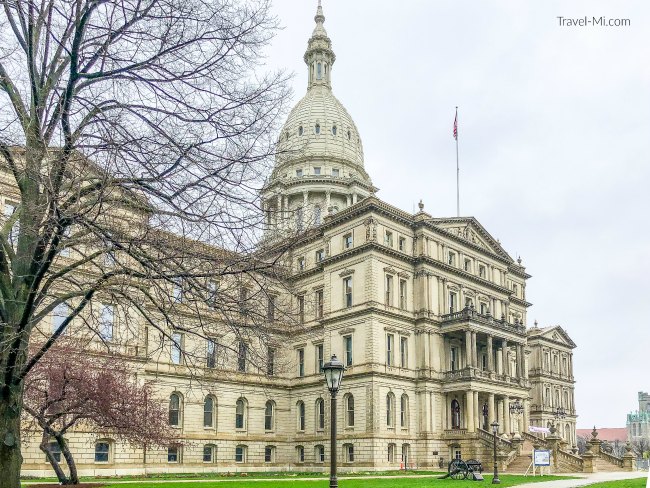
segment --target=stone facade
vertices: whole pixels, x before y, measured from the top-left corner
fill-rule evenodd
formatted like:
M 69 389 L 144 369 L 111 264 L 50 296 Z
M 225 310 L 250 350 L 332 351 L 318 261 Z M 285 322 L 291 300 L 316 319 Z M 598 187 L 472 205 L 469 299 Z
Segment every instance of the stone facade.
M 643 438 L 650 440 L 650 395 L 646 392 L 638 392 L 638 410 L 627 415 L 627 420 L 626 424 L 628 439 L 629 442 L 637 441 Z
M 320 5 L 305 59 L 308 66 L 308 93 L 292 112 L 279 137 L 277 165 L 262 192 L 268 227 L 264 242 L 270 247 L 296 231 L 300 233 L 288 258 L 293 268 L 286 284 L 299 316 L 300 326 L 278 338 L 282 346 L 275 359 L 282 366 L 270 376 L 263 371 L 238 371 L 236 360 L 226 361 L 197 383 L 184 364 L 171 364 L 169 352 L 143 343 L 136 349 L 140 377 L 155 380 L 162 402 L 178 401 L 178 430 L 187 443 L 180 451 L 156 450 L 145 452 L 109 440 L 109 462 L 94 462 L 95 435 L 79 430 L 69 435 L 81 474 L 121 474 L 148 471 L 325 470 L 328 464 L 330 401 L 319 366 L 334 353 L 347 365 L 338 401 L 338 456 L 343 470 L 397 469 L 401 466 L 436 467 L 454 457 L 487 459 L 491 457 L 490 424 L 497 420 L 502 438 L 521 437 L 529 425 L 545 425 L 553 419 L 553 408 L 562 404 L 568 413 L 559 432 L 570 446 L 575 444 L 575 417 L 572 349 L 576 346 L 560 327 L 528 328 L 526 282 L 530 277 L 520 260 L 515 261 L 474 217 L 433 218 L 421 203 L 417 214 L 406 213 L 380 200 L 364 167 L 361 139 L 349 114 L 332 94 L 331 70 L 335 57 L 323 25 L 325 19 Z M 35 437 L 25 446 L 25 474 L 40 475 L 51 473 Z M 523 406 L 522 414 L 510 413 L 514 401 Z M 213 405 L 206 418 L 206 399 Z

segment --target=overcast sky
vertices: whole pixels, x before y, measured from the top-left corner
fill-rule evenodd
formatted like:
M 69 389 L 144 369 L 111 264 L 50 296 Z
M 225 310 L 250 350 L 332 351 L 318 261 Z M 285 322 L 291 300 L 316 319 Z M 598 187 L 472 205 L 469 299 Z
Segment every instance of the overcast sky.
M 637 408 L 637 391 L 649 391 L 650 219 L 650 1 L 417 1 L 323 0 L 325 25 L 337 57 L 332 73 L 333 90 L 356 122 L 364 144 L 365 166 L 383 200 L 410 212 L 421 197 L 426 211 L 437 217 L 456 215 L 455 148 L 452 132 L 455 105 L 459 106 L 459 136 L 461 179 L 461 216 L 475 216 L 515 259 L 519 254 L 532 277 L 528 282 L 529 324 L 536 318 L 541 326 L 562 325 L 578 345 L 574 358 L 578 427 L 625 427 L 626 413 Z M 284 27 L 269 50 L 268 65 L 294 71 L 294 104 L 306 93 L 306 68 L 302 59 L 314 22 L 317 0 L 274 0 L 274 9 Z M 560 27 L 558 17 L 630 18 L 630 27 Z

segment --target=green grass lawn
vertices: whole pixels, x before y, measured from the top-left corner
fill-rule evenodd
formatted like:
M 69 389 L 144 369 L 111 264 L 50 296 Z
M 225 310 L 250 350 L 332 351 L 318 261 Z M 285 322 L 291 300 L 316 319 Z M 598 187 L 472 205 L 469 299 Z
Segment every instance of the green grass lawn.
M 646 488 L 647 484 L 647 476 L 642 476 L 644 477 L 631 479 L 612 481 L 606 482 L 589 485 L 589 488 Z
M 234 477 L 230 478 L 219 478 L 224 481 L 202 481 L 197 483 L 168 481 L 164 483 L 154 480 L 145 480 L 135 483 L 121 484 L 103 480 L 104 488 L 235 488 L 328 488 L 328 479 L 316 480 L 303 480 L 298 477 L 278 479 L 271 481 L 254 481 L 247 477 Z M 347 479 L 339 480 L 339 488 L 418 488 L 422 487 L 447 488 L 459 488 L 472 486 L 477 487 L 476 482 L 467 480 L 457 481 L 448 479 L 441 480 L 434 477 L 418 478 L 411 476 L 401 478 L 395 477 L 387 479 L 376 479 L 359 477 L 359 479 Z M 571 477 L 561 477 L 547 476 L 534 478 L 514 475 L 502 475 L 500 486 L 505 487 L 516 486 L 524 483 L 546 481 L 558 479 L 571 479 Z M 489 484 L 492 476 L 486 476 L 484 484 Z

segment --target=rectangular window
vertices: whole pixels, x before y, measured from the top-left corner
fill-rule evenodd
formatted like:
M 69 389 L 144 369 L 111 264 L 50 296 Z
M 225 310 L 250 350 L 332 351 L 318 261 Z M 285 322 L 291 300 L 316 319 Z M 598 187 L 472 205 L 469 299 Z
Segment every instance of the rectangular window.
M 208 307 L 212 308 L 216 307 L 218 283 L 214 281 L 209 281 L 207 285 L 207 299 L 206 304 L 207 302 Z
M 400 337 L 400 365 L 403 369 L 408 367 L 408 338 L 406 337 Z
M 298 319 L 300 324 L 303 324 L 304 322 L 305 303 L 303 295 L 299 295 L 298 297 L 297 295 L 298 307 Z
M 469 272 L 471 272 L 471 260 L 466 258 L 464 261 L 464 271 Z
M 173 364 L 180 364 L 182 357 L 182 347 L 183 335 L 176 332 L 172 334 L 171 353 L 171 359 Z
M 52 333 L 54 333 L 60 329 L 63 325 L 63 323 L 69 315 L 71 311 L 70 307 L 66 303 L 61 303 L 54 308 L 52 312 Z
M 179 303 L 183 301 L 183 279 L 181 278 L 177 278 L 173 280 L 172 291 L 172 293 L 173 301 Z
M 351 444 L 347 444 L 346 447 L 346 462 L 350 463 L 354 462 L 354 446 Z
M 207 340 L 206 363 L 206 367 L 211 368 L 216 368 L 217 345 L 216 341 L 212 339 Z
M 109 463 L 109 458 L 110 446 L 108 442 L 97 442 L 95 445 L 95 463 Z
M 48 444 L 47 449 L 51 455 L 57 462 L 61 462 L 62 457 L 62 453 L 60 447 L 56 441 L 53 441 Z
M 269 322 L 273 322 L 275 319 L 275 297 L 271 296 L 268 297 L 267 310 L 267 318 Z
M 114 319 L 114 306 L 110 304 L 102 304 L 100 310 L 100 336 L 103 340 L 107 341 L 111 341 L 113 339 Z
M 482 369 L 483 371 L 487 371 L 488 367 L 488 358 L 487 354 L 483 354 L 485 355 L 482 355 Z
M 245 461 L 245 447 L 243 446 L 237 446 L 235 452 L 235 461 L 238 463 L 244 463 Z
M 297 261 L 298 265 L 298 270 L 300 271 L 305 270 L 306 263 L 304 257 L 300 257 Z
M 385 231 L 384 242 L 385 245 L 392 248 L 393 246 L 393 233 L 390 231 Z
M 317 462 L 322 463 L 326 462 L 325 461 L 325 451 L 324 446 L 320 445 L 318 445 L 316 450 L 317 452 L 316 459 L 317 457 Z
M 353 303 L 352 296 L 352 277 L 347 277 L 343 279 L 344 297 L 344 304 L 347 308 L 351 307 Z
M 398 242 L 398 247 L 399 251 L 404 252 L 406 251 L 406 238 L 402 237 L 399 237 Z
M 266 446 L 265 449 L 264 462 L 267 463 L 272 463 L 273 461 L 273 454 L 274 449 L 270 446 Z
M 450 370 L 455 372 L 458 368 L 458 352 L 456 347 L 452 347 L 451 350 Z
M 352 248 L 353 244 L 353 234 L 351 233 L 347 233 L 349 234 L 344 235 L 343 239 L 344 241 L 344 248 L 347 249 L 348 249 Z
M 303 175 L 303 170 L 301 169 L 297 169 L 296 172 L 296 177 L 302 177 Z
M 486 315 L 487 311 L 487 306 L 485 303 L 481 302 L 480 305 L 480 312 L 478 312 L 482 315 Z
M 315 294 L 316 315 L 316 319 L 320 319 L 323 317 L 324 299 L 324 292 L 322 289 L 316 291 Z
M 454 292 L 449 292 L 449 313 L 452 313 L 456 312 L 457 308 L 457 294 Z
M 299 463 L 303 463 L 305 461 L 304 448 L 305 447 L 299 446 L 295 449 L 297 449 L 297 460 Z
M 316 347 L 316 359 L 317 371 L 320 373 L 324 372 L 323 371 L 324 359 L 324 345 L 322 344 L 317 344 Z
M 449 251 L 448 256 L 448 264 L 452 266 L 455 266 L 456 253 Z
M 483 265 L 479 265 L 479 277 L 485 279 L 486 277 L 486 267 Z
M 298 373 L 299 377 L 304 377 L 305 375 L 305 368 L 304 359 L 305 353 L 303 348 L 301 348 L 297 350 L 298 356 Z
M 345 361 L 345 365 L 347 366 L 351 366 L 353 361 L 352 337 L 351 335 L 350 335 L 346 336 L 344 336 L 343 341 L 344 339 Z
M 340 170 L 338 168 L 334 168 L 333 170 L 332 168 L 332 176 L 337 177 L 339 177 L 340 173 Z
M 386 339 L 386 362 L 387 366 L 393 366 L 394 360 L 393 355 L 394 357 L 394 335 L 392 334 L 387 334 Z
M 402 310 L 406 310 L 407 306 L 407 281 L 404 279 L 400 279 L 399 288 L 399 301 L 400 307 Z
M 391 306 L 393 305 L 392 301 L 393 281 L 393 276 L 389 275 L 386 275 L 385 282 L 385 305 L 387 306 Z
M 313 168 L 314 172 L 314 175 L 321 175 L 321 167 L 315 167 Z
M 180 448 L 177 446 L 171 446 L 169 447 L 168 448 L 168 463 L 176 463 L 180 462 Z
M 244 342 L 240 342 L 239 344 L 238 351 L 238 371 L 241 372 L 246 372 L 247 352 L 247 346 Z
M 320 249 L 316 251 L 315 255 L 315 259 L 317 263 L 322 262 L 324 259 L 325 254 L 324 253 L 324 249 Z
M 270 347 L 267 351 L 267 375 L 271 376 L 274 375 L 274 362 L 275 350 L 271 348 Z
M 206 463 L 213 463 L 214 461 L 214 446 L 209 445 L 205 445 L 203 449 L 203 462 Z

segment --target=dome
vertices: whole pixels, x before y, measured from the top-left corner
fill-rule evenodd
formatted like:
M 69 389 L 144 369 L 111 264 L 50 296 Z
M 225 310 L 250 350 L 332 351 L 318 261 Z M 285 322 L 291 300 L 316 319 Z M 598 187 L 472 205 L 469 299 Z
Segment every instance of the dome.
M 357 128 L 349 113 L 332 92 L 331 83 L 331 73 L 336 57 L 331 47 L 331 42 L 323 25 L 325 18 L 319 1 L 317 13 L 315 17 L 316 26 L 309 41 L 304 57 L 308 70 L 308 85 L 306 94 L 291 111 L 280 133 L 276 150 L 275 168 L 271 177 L 272 181 L 294 175 L 303 166 L 309 167 L 313 164 L 322 167 L 322 174 L 344 179 L 353 179 L 370 188 L 372 183 L 364 168 L 364 162 L 362 142 Z

